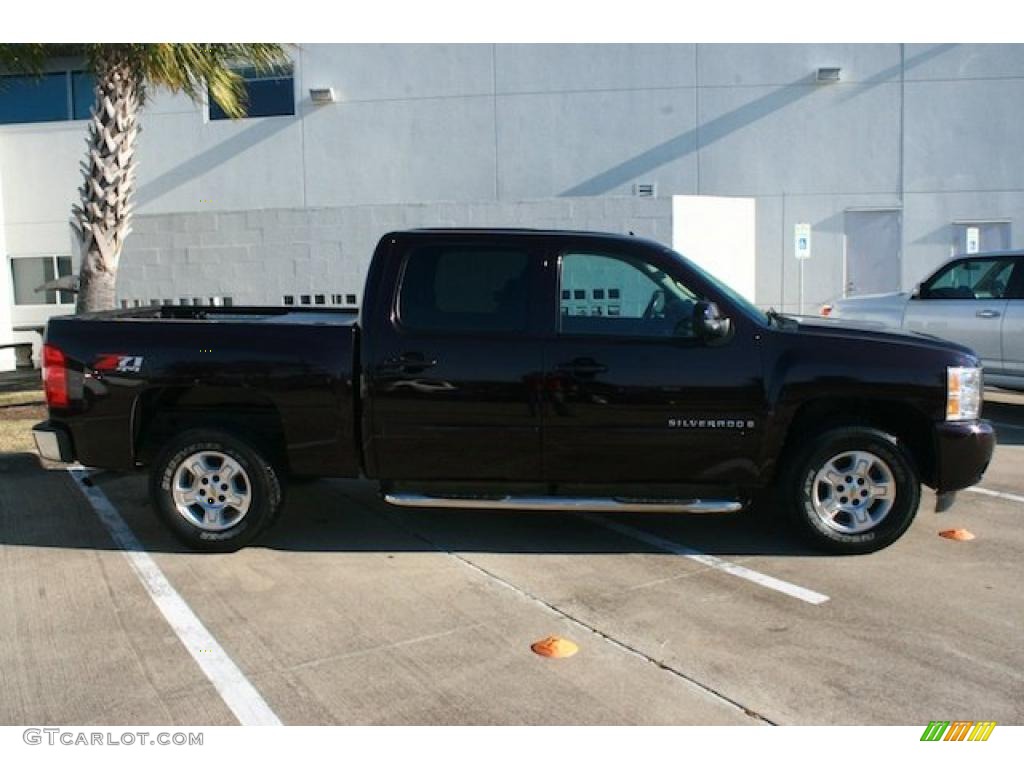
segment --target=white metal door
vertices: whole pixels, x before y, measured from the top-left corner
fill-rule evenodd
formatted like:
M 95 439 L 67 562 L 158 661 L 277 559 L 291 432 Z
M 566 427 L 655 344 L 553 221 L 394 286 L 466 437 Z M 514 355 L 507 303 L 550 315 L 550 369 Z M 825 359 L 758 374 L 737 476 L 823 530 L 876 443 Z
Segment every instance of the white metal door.
M 897 210 L 873 210 L 869 211 L 847 211 L 844 218 L 845 244 L 845 275 L 844 296 L 894 292 L 901 289 L 901 213 Z

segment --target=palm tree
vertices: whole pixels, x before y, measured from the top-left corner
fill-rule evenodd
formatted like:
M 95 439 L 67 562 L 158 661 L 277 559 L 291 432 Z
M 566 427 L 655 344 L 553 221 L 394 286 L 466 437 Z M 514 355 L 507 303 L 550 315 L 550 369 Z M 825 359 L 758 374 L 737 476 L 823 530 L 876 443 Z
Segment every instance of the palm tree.
M 81 167 L 83 177 L 79 203 L 72 206 L 72 227 L 80 247 L 81 260 L 77 306 L 78 313 L 114 308 L 117 268 L 125 239 L 131 231 L 132 203 L 137 165 L 135 155 L 140 113 L 149 89 L 163 88 L 187 94 L 195 103 L 203 100 L 207 91 L 229 117 L 245 116 L 245 84 L 234 68 L 246 65 L 265 72 L 289 60 L 284 46 L 275 44 L 100 44 L 67 45 L 27 44 L 0 44 L 0 68 L 40 75 L 51 57 L 80 56 L 95 79 L 95 98 L 88 129 L 86 158 Z

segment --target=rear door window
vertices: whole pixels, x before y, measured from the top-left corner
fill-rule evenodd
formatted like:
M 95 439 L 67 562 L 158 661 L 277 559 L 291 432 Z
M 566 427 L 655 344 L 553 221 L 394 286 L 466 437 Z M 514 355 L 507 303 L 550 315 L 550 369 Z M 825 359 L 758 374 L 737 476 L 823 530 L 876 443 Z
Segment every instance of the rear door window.
M 406 260 L 398 298 L 398 321 L 405 329 L 428 332 L 522 332 L 527 329 L 530 304 L 530 255 L 526 249 L 462 245 L 433 245 L 417 248 L 410 252 Z

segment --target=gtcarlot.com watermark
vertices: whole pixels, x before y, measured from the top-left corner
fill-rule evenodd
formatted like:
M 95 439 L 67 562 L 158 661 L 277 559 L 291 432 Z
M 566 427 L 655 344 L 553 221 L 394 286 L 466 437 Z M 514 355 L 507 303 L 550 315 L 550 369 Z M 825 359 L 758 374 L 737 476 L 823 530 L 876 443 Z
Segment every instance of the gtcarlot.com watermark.
M 28 728 L 23 731 L 22 738 L 27 745 L 72 746 L 202 746 L 204 733 L 199 732 L 173 732 L 127 731 L 116 733 L 105 731 L 94 731 L 59 728 Z

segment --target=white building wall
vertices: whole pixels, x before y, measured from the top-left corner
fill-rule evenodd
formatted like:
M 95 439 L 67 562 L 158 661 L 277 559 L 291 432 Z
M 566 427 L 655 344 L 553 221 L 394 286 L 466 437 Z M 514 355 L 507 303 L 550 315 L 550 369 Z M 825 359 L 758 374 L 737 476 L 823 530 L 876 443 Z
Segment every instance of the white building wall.
M 677 195 L 672 197 L 672 247 L 751 301 L 755 301 L 756 285 L 756 201 L 752 198 L 739 198 Z
M 364 277 L 377 240 L 389 231 L 409 228 L 455 226 L 488 227 L 583 228 L 632 233 L 668 244 L 672 237 L 672 202 L 664 198 L 594 197 L 514 202 L 438 203 L 415 205 L 375 205 L 293 209 L 270 209 L 245 212 L 213 211 L 185 214 L 161 214 L 136 217 L 135 233 L 128 239 L 118 282 L 118 298 L 131 306 L 165 300 L 209 303 L 209 299 L 231 298 L 234 304 L 281 304 L 286 296 L 322 295 L 329 305 L 331 294 L 354 295 L 361 302 Z
M 296 116 L 208 122 L 206 108 L 158 91 L 145 108 L 139 151 L 138 213 L 147 215 L 408 205 L 410 221 L 421 204 L 453 205 L 631 195 L 634 183 L 656 183 L 659 199 L 681 194 L 744 197 L 756 199 L 756 301 L 794 312 L 798 306 L 798 265 L 791 252 L 793 223 L 811 222 L 815 256 L 805 265 L 806 303 L 810 309 L 842 292 L 845 211 L 892 207 L 903 210 L 902 259 L 892 264 L 907 288 L 949 256 L 955 219 L 1011 219 L 1013 247 L 1024 247 L 1024 83 L 1024 45 L 701 45 L 302 45 L 295 48 Z M 7 181 L 4 208 L 8 251 L 15 254 L 70 253 L 67 217 L 79 182 L 85 122 L 0 126 L 0 165 Z M 310 87 L 334 87 L 338 102 L 316 107 L 309 99 Z M 227 242 L 223 231 L 203 247 L 236 247 L 255 257 L 257 243 Z M 828 86 L 814 82 L 818 67 L 840 67 L 840 82 Z M 600 220 L 570 219 L 565 226 L 613 228 Z M 147 249 L 130 241 L 124 269 Z M 290 259 L 290 252 L 265 248 L 267 259 Z
M 3 199 L 4 197 L 2 168 L 0 168 L 0 261 L 3 267 L 0 271 L 0 346 L 13 343 L 14 339 L 12 328 L 11 310 L 13 299 L 13 292 L 11 284 L 11 273 L 7 266 L 7 250 L 5 236 L 4 213 Z M 0 349 L 0 372 L 15 370 L 15 353 L 13 349 Z

